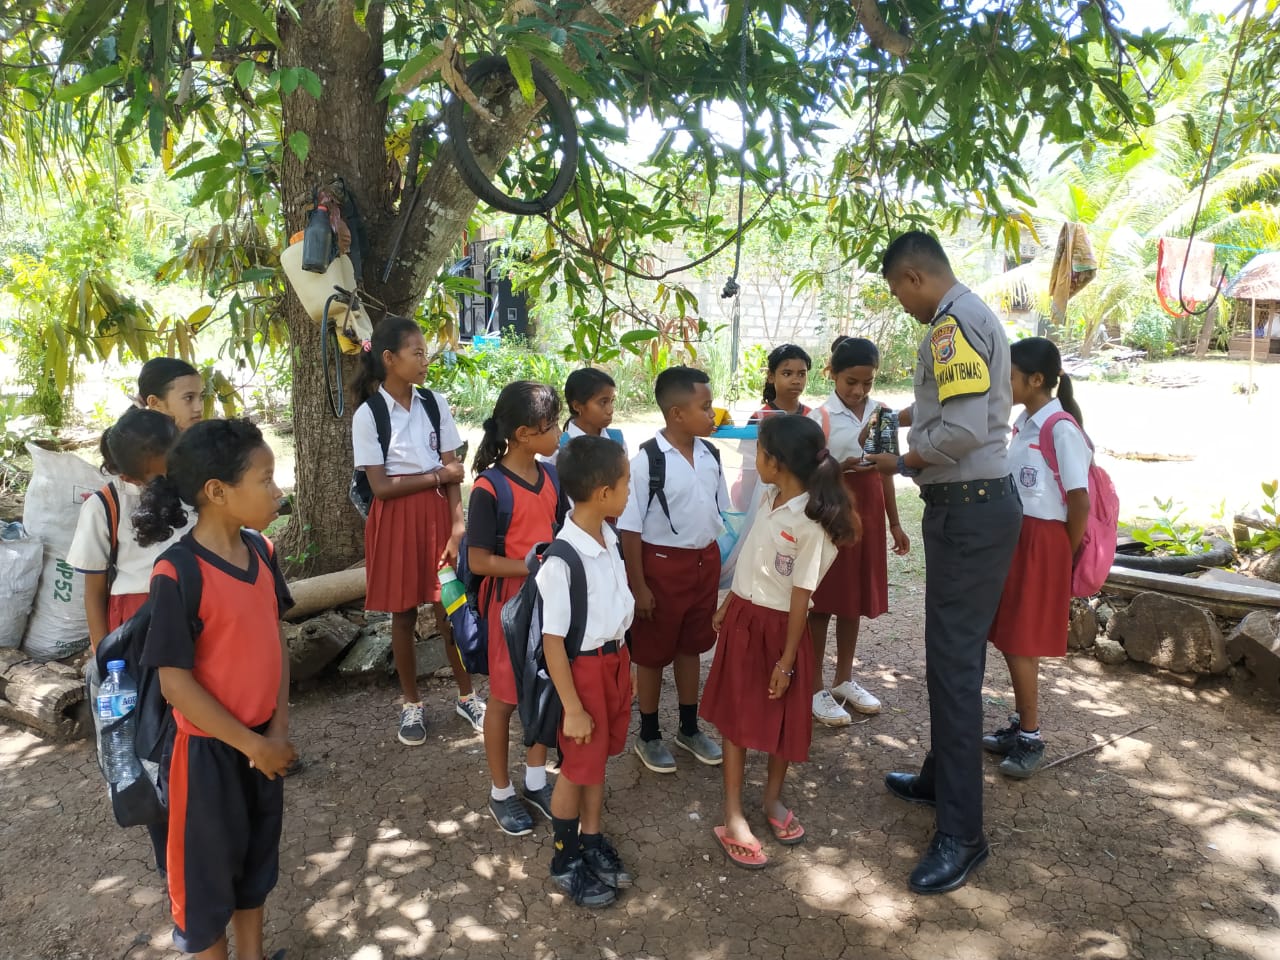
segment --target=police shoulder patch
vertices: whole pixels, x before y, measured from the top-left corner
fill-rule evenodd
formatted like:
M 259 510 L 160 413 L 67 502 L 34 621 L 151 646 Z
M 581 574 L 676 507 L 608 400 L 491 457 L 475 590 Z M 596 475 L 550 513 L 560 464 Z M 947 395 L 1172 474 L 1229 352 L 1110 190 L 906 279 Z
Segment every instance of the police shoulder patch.
M 957 319 L 952 315 L 948 315 L 933 328 L 930 337 L 930 346 L 933 362 L 933 370 L 938 389 L 939 401 L 943 402 L 956 397 L 983 395 L 991 389 L 989 365 L 970 343 Z

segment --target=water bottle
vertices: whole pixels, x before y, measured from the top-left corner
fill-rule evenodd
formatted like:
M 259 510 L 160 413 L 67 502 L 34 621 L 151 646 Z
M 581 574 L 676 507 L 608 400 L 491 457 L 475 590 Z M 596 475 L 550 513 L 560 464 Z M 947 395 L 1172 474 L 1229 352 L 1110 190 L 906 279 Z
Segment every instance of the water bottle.
M 460 609 L 467 599 L 464 584 L 459 580 L 453 567 L 446 565 L 439 570 L 439 580 L 441 587 L 441 601 L 447 615 L 452 615 L 456 610 Z
M 125 660 L 112 660 L 107 663 L 108 675 L 99 688 L 97 707 L 103 739 L 101 746 L 103 763 L 108 781 L 119 788 L 124 788 L 143 773 L 134 748 L 136 721 L 134 713 L 137 701 L 137 689 L 134 682 L 125 671 Z M 115 723 L 110 730 L 104 728 Z M 122 718 L 124 722 L 114 723 Z
M 317 273 L 325 273 L 332 259 L 332 247 L 333 231 L 329 214 L 325 206 L 319 205 L 311 211 L 307 224 L 304 228 L 302 266 L 304 270 Z

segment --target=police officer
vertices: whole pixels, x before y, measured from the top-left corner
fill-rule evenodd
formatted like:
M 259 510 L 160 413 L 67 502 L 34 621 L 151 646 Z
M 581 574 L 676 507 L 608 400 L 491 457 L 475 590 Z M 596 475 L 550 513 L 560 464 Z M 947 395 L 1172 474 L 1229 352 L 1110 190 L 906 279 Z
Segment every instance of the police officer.
M 914 405 L 901 413 L 902 423 L 910 426 L 906 453 L 870 456 L 876 470 L 915 478 L 925 505 L 922 528 L 926 560 L 925 647 L 932 744 L 919 774 L 891 773 L 884 779 L 889 790 L 904 800 L 936 806 L 936 833 L 909 879 L 910 887 L 918 893 L 938 893 L 959 887 L 990 851 L 983 833 L 982 689 L 988 636 L 1019 535 L 1023 510 L 1008 471 L 1006 453 L 1011 403 L 1009 346 L 1001 324 L 984 302 L 956 279 L 940 243 L 930 234 L 914 231 L 898 236 L 883 254 L 882 271 L 891 292 L 909 314 L 929 328 L 919 348 L 914 380 Z

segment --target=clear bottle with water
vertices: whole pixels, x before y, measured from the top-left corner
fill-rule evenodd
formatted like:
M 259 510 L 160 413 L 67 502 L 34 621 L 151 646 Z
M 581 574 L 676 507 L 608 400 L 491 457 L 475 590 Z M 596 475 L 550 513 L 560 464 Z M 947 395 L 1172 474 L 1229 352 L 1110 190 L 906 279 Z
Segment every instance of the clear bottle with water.
M 134 748 L 136 721 L 134 713 L 137 701 L 137 689 L 133 680 L 125 671 L 126 663 L 122 660 L 112 660 L 107 663 L 108 674 L 99 688 L 97 706 L 102 739 L 101 752 L 107 780 L 118 788 L 123 788 L 138 778 L 143 773 Z

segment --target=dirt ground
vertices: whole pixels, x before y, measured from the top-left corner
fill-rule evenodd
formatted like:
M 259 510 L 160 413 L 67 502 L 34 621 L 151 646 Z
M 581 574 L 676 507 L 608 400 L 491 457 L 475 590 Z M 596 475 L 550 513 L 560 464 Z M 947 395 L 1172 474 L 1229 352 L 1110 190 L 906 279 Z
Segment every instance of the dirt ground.
M 1001 960 L 1036 958 L 1273 960 L 1280 955 L 1280 706 L 1222 681 L 1187 690 L 1133 667 L 1109 668 L 1084 655 L 1046 664 L 1043 721 L 1052 756 L 1062 756 L 1155 719 L 1157 725 L 1021 783 L 1006 780 L 988 765 L 986 823 L 994 854 L 964 889 L 932 899 L 911 894 L 904 882 L 932 829 L 931 811 L 898 802 L 881 785 L 884 772 L 918 765 L 928 738 L 921 633 L 923 594 L 919 551 L 893 565 L 891 613 L 863 630 L 860 676 L 885 701 L 884 713 L 842 730 L 816 727 L 811 762 L 792 769 L 789 800 L 808 829 L 809 841 L 790 850 L 766 843 L 771 868 L 751 875 L 727 863 L 712 838 L 720 796 L 719 773 L 681 754 L 675 776 L 651 775 L 630 752 L 610 762 L 606 827 L 638 881 L 611 910 L 593 914 L 566 901 L 545 878 L 551 852 L 547 823 L 526 839 L 503 836 L 484 810 L 488 782 L 480 738 L 453 715 L 444 680 L 430 686 L 428 744 L 411 750 L 395 741 L 395 692 L 387 686 L 327 686 L 297 699 L 293 734 L 311 766 L 288 784 L 280 882 L 268 904 L 268 946 L 288 948 L 290 960 L 388 960 L 393 957 L 731 960 L 738 957 Z M 89 746 L 52 744 L 19 729 L 0 726 L 0 956 L 8 960 L 143 960 L 174 955 L 164 899 L 143 830 L 122 831 L 112 823 Z M 990 664 L 985 709 L 991 726 L 1001 723 L 1012 698 L 1002 664 Z M 760 796 L 764 764 L 752 758 L 747 800 Z M 664 697 L 664 726 L 674 729 L 673 693 Z
M 789 798 L 809 832 L 808 842 L 791 850 L 765 844 L 774 863 L 762 873 L 748 874 L 726 862 L 710 834 L 719 817 L 719 774 L 681 754 L 675 776 L 651 775 L 630 752 L 610 762 L 606 827 L 638 880 L 616 907 L 596 914 L 568 904 L 546 879 L 551 847 L 547 823 L 519 840 L 501 835 L 484 809 L 488 784 L 480 738 L 452 714 L 447 683 L 434 681 L 429 699 L 430 739 L 418 749 L 396 743 L 393 687 L 329 685 L 297 698 L 293 734 L 311 766 L 288 784 L 280 883 L 268 904 L 268 947 L 288 947 L 290 960 L 388 960 L 393 957 L 735 960 L 739 957 L 1002 960 L 1029 958 L 1276 960 L 1280 949 L 1280 705 L 1224 681 L 1184 689 L 1133 666 L 1105 667 L 1085 655 L 1045 664 L 1043 719 L 1051 756 L 1061 757 L 1155 719 L 1156 725 L 1020 784 L 987 767 L 987 822 L 994 854 L 964 889 L 937 898 L 913 896 L 904 881 L 932 830 L 931 812 L 896 801 L 882 787 L 884 772 L 917 766 L 928 742 L 922 642 L 923 566 L 917 535 L 911 557 L 892 561 L 892 613 L 864 628 L 859 677 L 885 701 L 884 713 L 841 731 L 815 727 L 811 762 L 792 769 Z M 0 960 L 137 960 L 173 956 L 166 905 L 143 830 L 122 831 L 113 824 L 88 744 L 56 744 L 0 724 Z M 1160 364 L 1161 376 L 1199 378 L 1182 388 L 1082 382 L 1078 391 L 1091 431 L 1120 490 L 1126 516 L 1142 515 L 1152 496 L 1174 496 L 1205 521 L 1224 500 L 1229 512 L 1258 498 L 1258 484 L 1280 472 L 1273 443 L 1280 368 L 1260 369 L 1253 403 L 1232 389 L 1247 378 L 1243 364 Z M 986 691 L 988 725 L 1001 725 L 1012 699 L 1003 664 L 991 663 Z M 758 757 L 749 766 L 748 799 L 758 798 L 765 771 Z M 1185 455 L 1187 460 L 1148 462 L 1111 455 L 1148 452 Z M 674 729 L 674 693 L 664 697 L 664 727 Z M 904 516 L 916 527 L 919 503 L 904 495 Z M 647 429 L 625 424 L 633 450 Z

